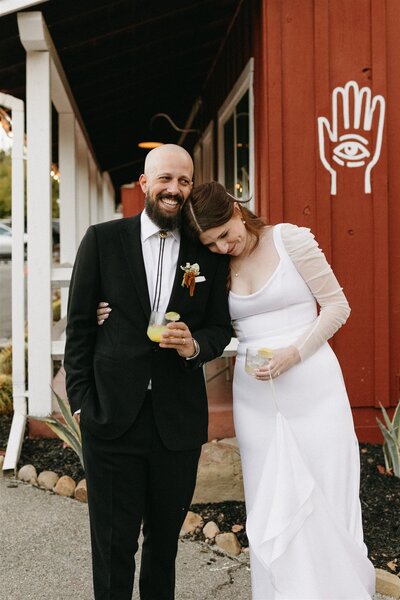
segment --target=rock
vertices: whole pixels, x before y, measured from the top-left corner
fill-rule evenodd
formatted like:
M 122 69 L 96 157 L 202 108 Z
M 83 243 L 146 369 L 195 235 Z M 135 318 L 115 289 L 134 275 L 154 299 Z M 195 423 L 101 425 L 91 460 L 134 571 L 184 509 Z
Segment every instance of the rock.
M 191 511 L 188 511 L 184 522 L 181 529 L 181 533 L 184 534 L 192 533 L 199 527 L 201 528 L 203 525 L 203 520 L 201 516 Z
M 39 474 L 38 479 L 38 485 L 42 488 L 46 489 L 47 490 L 53 490 L 59 479 L 59 477 L 55 472 L 51 471 L 44 471 Z
M 211 521 L 204 526 L 203 531 L 204 536 L 209 539 L 214 539 L 220 532 L 220 530 L 218 526 L 215 522 Z
M 243 530 L 244 529 L 243 525 L 238 524 L 234 524 L 231 528 L 231 530 L 233 533 L 237 533 Z
M 400 578 L 397 576 L 382 569 L 375 569 L 376 575 L 376 591 L 382 595 L 391 597 L 397 600 L 400 599 Z
M 217 546 L 229 554 L 236 556 L 240 554 L 241 550 L 241 546 L 237 538 L 234 533 L 228 532 L 230 533 L 223 533 L 216 536 L 215 541 Z
M 32 465 L 24 465 L 18 472 L 18 473 L 17 477 L 22 481 L 35 485 L 37 484 L 37 473 L 36 468 Z
M 80 501 L 81 502 L 87 503 L 87 492 L 86 479 L 82 479 L 84 480 L 79 481 L 76 487 L 74 495 L 76 499 Z
M 4 459 L 4 455 L 1 455 L 0 453 L 0 477 L 4 476 L 3 475 L 3 469 Z
M 209 503 L 229 501 L 243 501 L 244 497 L 241 465 L 239 452 L 236 440 L 233 438 L 218 442 L 211 442 L 204 445 L 203 446 L 199 464 L 196 488 L 192 502 L 194 503 Z
M 76 486 L 75 481 L 71 477 L 67 476 L 62 476 L 58 481 L 54 488 L 54 492 L 59 495 L 69 497 L 73 497 Z

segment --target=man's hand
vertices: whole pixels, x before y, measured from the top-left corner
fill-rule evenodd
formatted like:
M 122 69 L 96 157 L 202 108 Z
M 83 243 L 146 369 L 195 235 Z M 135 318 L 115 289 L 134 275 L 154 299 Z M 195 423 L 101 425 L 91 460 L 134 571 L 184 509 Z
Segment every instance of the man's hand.
M 181 357 L 188 358 L 194 355 L 196 351 L 196 348 L 190 331 L 186 324 L 182 322 L 176 322 L 167 324 L 167 331 L 163 333 L 161 342 L 159 344 L 161 348 L 171 349 L 175 349 Z

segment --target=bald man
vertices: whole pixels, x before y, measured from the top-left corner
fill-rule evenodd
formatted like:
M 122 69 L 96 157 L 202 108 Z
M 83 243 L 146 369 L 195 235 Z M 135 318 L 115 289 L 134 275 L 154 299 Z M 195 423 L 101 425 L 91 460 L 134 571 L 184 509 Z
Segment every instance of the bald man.
M 227 300 L 227 260 L 188 238 L 181 226 L 181 209 L 192 189 L 193 165 L 190 155 L 178 145 L 164 145 L 148 153 L 140 183 L 145 196 L 145 211 L 133 217 L 90 226 L 77 252 L 70 288 L 65 362 L 68 395 L 72 411 L 80 414 L 91 531 L 94 591 L 96 600 L 131 600 L 140 527 L 143 522 L 143 541 L 139 585 L 141 600 L 174 600 L 175 562 L 179 533 L 193 494 L 201 445 L 207 441 L 207 400 L 202 365 L 220 355 L 230 340 L 230 322 Z M 151 342 L 146 333 L 151 310 L 155 306 L 160 311 L 178 312 L 181 320 L 170 324 L 160 343 Z M 183 266 L 197 263 L 200 269 L 193 293 L 183 282 Z M 96 308 L 100 300 L 107 300 L 112 310 L 102 328 L 96 324 Z

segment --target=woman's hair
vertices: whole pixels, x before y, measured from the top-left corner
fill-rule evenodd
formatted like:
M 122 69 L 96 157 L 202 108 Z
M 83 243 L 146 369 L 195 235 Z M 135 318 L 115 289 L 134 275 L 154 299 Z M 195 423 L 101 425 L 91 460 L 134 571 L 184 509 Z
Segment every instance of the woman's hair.
M 195 187 L 183 207 L 184 221 L 186 228 L 191 236 L 198 239 L 200 234 L 212 228 L 220 226 L 228 222 L 234 214 L 236 202 L 246 228 L 255 238 L 255 248 L 258 244 L 262 228 L 265 227 L 264 221 L 242 205 L 250 201 L 237 199 L 226 191 L 223 185 L 217 182 L 210 182 Z

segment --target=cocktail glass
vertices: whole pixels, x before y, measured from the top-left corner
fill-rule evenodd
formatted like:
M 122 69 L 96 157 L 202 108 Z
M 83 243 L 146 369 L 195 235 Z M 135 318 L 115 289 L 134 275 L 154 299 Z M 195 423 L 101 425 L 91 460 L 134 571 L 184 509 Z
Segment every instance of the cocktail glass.
M 151 341 L 155 342 L 160 343 L 162 338 L 163 333 L 167 330 L 167 324 L 170 322 L 174 322 L 179 320 L 181 316 L 177 313 L 171 311 L 166 313 L 161 311 L 152 311 L 151 313 L 147 330 L 147 334 Z
M 272 350 L 268 348 L 248 347 L 246 351 L 245 369 L 248 374 L 254 377 L 256 370 L 262 367 L 267 366 L 273 354 Z

